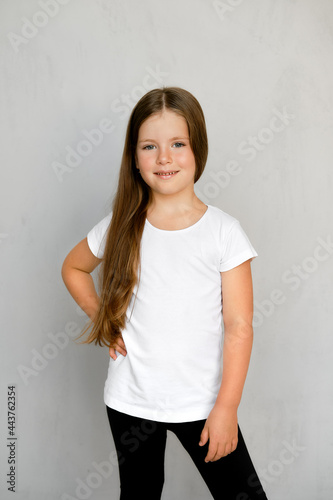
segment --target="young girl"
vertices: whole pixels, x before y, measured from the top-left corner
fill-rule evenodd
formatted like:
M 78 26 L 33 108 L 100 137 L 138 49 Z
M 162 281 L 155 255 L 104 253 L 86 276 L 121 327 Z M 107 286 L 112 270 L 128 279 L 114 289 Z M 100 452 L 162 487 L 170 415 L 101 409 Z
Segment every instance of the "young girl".
M 67 256 L 62 266 L 62 277 L 71 295 L 92 320 L 82 334 L 92 325 L 92 331 L 85 342 L 108 346 L 110 355 L 108 374 L 104 389 L 104 401 L 117 453 L 122 500 L 133 500 L 140 492 L 145 499 L 158 500 L 161 496 L 164 480 L 164 458 L 167 430 L 174 432 L 192 459 L 214 499 L 237 500 L 267 499 L 248 452 L 238 424 L 237 413 L 249 365 L 253 336 L 252 324 L 253 308 L 252 282 L 250 262 L 257 254 L 238 221 L 217 207 L 205 204 L 195 195 L 194 185 L 202 174 L 207 160 L 208 146 L 205 119 L 200 105 L 192 94 L 178 86 L 152 90 L 142 97 L 133 110 L 128 124 L 117 190 L 112 205 L 112 209 Z M 100 264 L 100 297 L 96 293 L 91 272 Z

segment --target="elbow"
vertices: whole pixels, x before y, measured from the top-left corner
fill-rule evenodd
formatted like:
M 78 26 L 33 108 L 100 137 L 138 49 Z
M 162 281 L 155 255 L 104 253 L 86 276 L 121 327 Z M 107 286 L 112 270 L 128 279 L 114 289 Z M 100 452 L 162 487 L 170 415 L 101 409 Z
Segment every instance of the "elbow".
M 67 261 L 67 257 L 66 257 L 62 265 L 61 270 L 61 275 L 62 279 L 66 284 L 66 280 L 68 275 L 69 269 L 70 269 Z

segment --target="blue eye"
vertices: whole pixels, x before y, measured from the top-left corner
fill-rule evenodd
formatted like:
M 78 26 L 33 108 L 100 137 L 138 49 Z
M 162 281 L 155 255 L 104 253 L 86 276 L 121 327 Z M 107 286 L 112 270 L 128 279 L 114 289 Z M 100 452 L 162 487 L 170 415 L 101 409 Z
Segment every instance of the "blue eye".
M 174 145 L 172 146 L 177 148 L 185 146 L 185 144 L 180 142 L 177 142 L 173 144 Z M 151 150 L 157 146 L 152 145 L 148 145 L 143 147 L 143 150 Z

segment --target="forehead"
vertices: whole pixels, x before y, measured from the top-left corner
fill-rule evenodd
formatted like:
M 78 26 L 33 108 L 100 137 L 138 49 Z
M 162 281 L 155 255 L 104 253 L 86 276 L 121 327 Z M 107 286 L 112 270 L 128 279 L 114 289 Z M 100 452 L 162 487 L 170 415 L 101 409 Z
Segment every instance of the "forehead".
M 139 136 L 141 139 L 143 135 L 149 134 L 150 138 L 152 134 L 156 135 L 160 135 L 163 133 L 167 134 L 172 131 L 173 135 L 175 135 L 175 132 L 186 134 L 188 134 L 188 130 L 187 123 L 184 117 L 181 116 L 175 112 L 166 109 L 161 112 L 152 115 L 143 122 L 140 127 L 139 132 Z

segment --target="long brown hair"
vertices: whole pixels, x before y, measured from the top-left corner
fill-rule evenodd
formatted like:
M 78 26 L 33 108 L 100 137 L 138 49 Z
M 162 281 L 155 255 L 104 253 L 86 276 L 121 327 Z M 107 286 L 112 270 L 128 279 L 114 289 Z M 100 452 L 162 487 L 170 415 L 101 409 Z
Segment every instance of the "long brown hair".
M 92 319 L 79 337 L 80 337 L 93 325 L 90 335 L 83 343 L 93 343 L 112 347 L 124 328 L 126 320 L 126 314 L 135 285 L 139 282 L 138 273 L 140 266 L 140 244 L 148 208 L 153 201 L 150 187 L 145 183 L 136 167 L 136 152 L 139 130 L 143 122 L 150 116 L 161 112 L 165 109 L 172 111 L 185 118 L 188 127 L 190 145 L 194 155 L 196 164 L 194 182 L 197 182 L 205 168 L 208 154 L 208 141 L 204 114 L 198 101 L 190 92 L 178 87 L 164 87 L 151 90 L 140 99 L 132 111 L 128 123 L 116 194 L 112 202 L 112 217 L 106 236 L 104 253 L 99 275 L 100 301 L 98 310 L 93 322 Z

